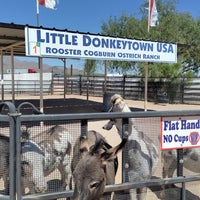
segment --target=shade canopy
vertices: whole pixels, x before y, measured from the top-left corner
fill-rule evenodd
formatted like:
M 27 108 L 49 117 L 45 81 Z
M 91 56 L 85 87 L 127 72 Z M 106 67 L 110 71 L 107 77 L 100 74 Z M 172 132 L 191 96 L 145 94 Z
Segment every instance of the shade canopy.
M 19 25 L 12 23 L 0 23 L 0 54 L 11 56 L 11 49 L 12 49 L 15 56 L 25 56 L 25 35 L 24 31 L 25 25 Z

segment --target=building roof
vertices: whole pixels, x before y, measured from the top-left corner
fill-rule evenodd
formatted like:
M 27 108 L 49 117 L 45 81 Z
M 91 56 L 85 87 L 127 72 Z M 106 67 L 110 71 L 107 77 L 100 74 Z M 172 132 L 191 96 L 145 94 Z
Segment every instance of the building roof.
M 0 22 L 0 54 L 1 54 L 3 50 L 3 55 L 11 55 L 11 49 L 13 49 L 13 55 L 20 56 L 25 56 L 25 35 L 24 31 L 25 25 L 20 25 L 12 23 L 4 23 Z
M 26 26 L 36 28 L 42 28 L 44 29 L 59 30 L 55 28 L 45 28 L 41 26 L 39 27 L 33 26 L 27 25 L 29 24 L 24 25 L 12 23 L 6 23 L 0 22 L 0 54 L 1 56 L 3 50 L 3 55 L 11 55 L 11 49 L 13 49 L 13 55 L 16 56 L 26 56 L 25 48 L 26 50 L 25 43 L 25 28 Z M 66 29 L 62 30 L 65 31 L 69 31 Z M 75 31 L 71 31 L 69 32 L 73 32 Z M 77 30 L 76 32 L 78 32 Z M 93 33 L 92 35 L 94 35 Z

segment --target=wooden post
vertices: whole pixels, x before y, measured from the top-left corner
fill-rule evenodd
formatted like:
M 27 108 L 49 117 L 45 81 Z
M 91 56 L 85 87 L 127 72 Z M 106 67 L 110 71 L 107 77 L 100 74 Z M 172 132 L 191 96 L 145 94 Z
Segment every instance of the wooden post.
M 73 74 L 73 65 L 71 63 L 70 70 L 70 76 L 74 75 Z

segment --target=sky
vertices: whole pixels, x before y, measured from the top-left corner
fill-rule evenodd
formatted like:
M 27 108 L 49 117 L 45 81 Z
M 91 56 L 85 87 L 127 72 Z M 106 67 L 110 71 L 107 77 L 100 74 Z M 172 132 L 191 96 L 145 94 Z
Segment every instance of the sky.
M 56 10 L 48 9 L 39 5 L 39 25 L 48 28 L 54 28 L 63 30 L 66 29 L 70 31 L 88 32 L 96 34 L 101 32 L 101 26 L 103 22 L 107 22 L 109 18 L 114 16 L 119 17 L 124 13 L 128 15 L 132 14 L 136 17 L 139 13 L 141 4 L 145 1 L 141 0 L 100 0 L 102 1 L 88 0 L 83 1 L 81 0 L 75 0 L 71 1 L 67 0 L 59 0 Z M 11 23 L 36 26 L 37 25 L 36 4 L 36 0 L 1 0 L 0 13 L 0 22 Z M 200 0 L 179 0 L 177 7 L 178 12 L 188 12 L 194 17 L 200 17 Z M 62 65 L 62 62 L 54 59 L 47 59 L 47 64 L 54 65 Z

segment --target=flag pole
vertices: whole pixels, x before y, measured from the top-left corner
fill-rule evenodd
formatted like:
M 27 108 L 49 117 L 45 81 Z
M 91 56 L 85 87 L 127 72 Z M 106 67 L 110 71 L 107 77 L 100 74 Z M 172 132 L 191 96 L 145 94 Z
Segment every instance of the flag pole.
M 148 32 L 149 34 L 150 26 L 150 0 L 149 0 L 149 4 L 148 13 Z
M 37 26 L 39 26 L 39 4 L 38 0 L 36 0 L 36 12 L 37 22 Z
M 43 102 L 43 66 L 42 57 L 38 56 L 38 65 L 40 72 L 40 110 L 43 114 L 44 109 Z M 38 28 L 39 26 L 39 4 L 38 0 L 36 0 L 36 9 L 37 23 Z M 42 126 L 42 123 L 41 124 Z
M 144 65 L 145 69 L 145 81 L 144 96 L 144 111 L 147 111 L 148 94 L 148 62 L 145 62 L 145 67 Z M 148 34 L 150 30 L 150 0 L 149 0 L 149 4 L 148 15 Z

